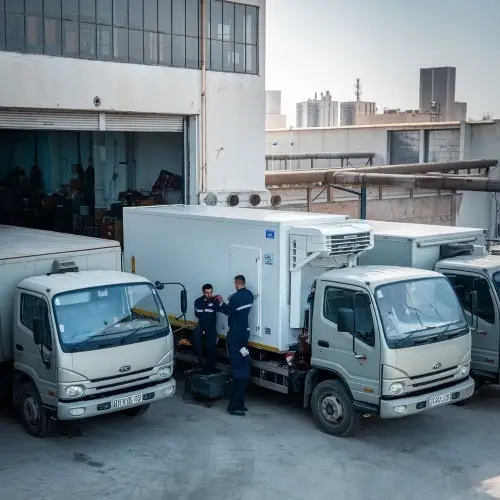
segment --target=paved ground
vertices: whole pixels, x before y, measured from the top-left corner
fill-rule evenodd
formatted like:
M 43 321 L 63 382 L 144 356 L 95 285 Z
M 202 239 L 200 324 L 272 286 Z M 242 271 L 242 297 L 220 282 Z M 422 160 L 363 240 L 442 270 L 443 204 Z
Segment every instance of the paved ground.
M 346 439 L 328 437 L 315 428 L 307 412 L 296 407 L 284 397 L 265 391 L 254 391 L 248 401 L 250 411 L 247 417 L 232 417 L 224 413 L 224 403 L 211 408 L 184 403 L 179 394 L 170 401 L 153 405 L 149 413 L 136 419 L 115 415 L 84 423 L 81 436 L 70 437 L 58 435 L 41 441 L 26 435 L 15 420 L 5 414 L 0 416 L 0 498 L 11 500 L 78 500 L 82 499 L 137 500 L 373 500 L 377 499 L 483 500 L 500 498 L 500 392 L 489 389 L 473 400 L 465 407 L 444 407 L 420 416 L 391 422 L 368 418 L 356 436 Z

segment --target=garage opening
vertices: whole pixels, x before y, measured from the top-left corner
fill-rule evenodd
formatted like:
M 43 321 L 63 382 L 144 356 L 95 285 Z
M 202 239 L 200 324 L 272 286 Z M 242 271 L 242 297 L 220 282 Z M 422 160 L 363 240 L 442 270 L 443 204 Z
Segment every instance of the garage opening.
M 106 113 L 84 113 L 7 110 L 0 111 L 0 224 L 23 226 L 118 240 L 122 242 L 122 214 L 123 206 L 189 203 L 188 119 L 176 116 Z

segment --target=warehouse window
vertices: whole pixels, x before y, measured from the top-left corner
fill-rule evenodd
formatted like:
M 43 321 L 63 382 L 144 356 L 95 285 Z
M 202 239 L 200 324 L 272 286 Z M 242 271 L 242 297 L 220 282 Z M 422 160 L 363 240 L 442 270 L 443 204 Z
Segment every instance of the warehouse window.
M 425 162 L 447 162 L 458 161 L 460 158 L 460 129 L 451 129 L 449 130 L 430 130 L 426 132 Z
M 0 50 L 110 61 L 181 67 L 196 69 L 201 68 L 200 19 L 200 0 L 0 0 Z M 221 0 L 206 0 L 206 66 L 208 70 L 253 74 L 258 74 L 258 8 Z
M 419 163 L 420 155 L 420 130 L 410 131 L 394 131 L 390 132 L 390 165 L 411 164 Z

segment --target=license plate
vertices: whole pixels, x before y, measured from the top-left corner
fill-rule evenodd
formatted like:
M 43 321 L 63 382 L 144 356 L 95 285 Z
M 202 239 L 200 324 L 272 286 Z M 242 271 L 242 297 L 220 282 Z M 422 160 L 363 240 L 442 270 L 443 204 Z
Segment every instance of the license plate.
M 430 397 L 428 400 L 428 406 L 431 407 L 439 405 L 445 404 L 451 401 L 451 393 L 448 393 L 448 394 L 437 396 Z
M 142 400 L 142 394 L 138 394 L 136 395 L 130 396 L 113 400 L 111 404 L 113 409 L 114 408 L 119 408 L 130 405 L 140 403 Z

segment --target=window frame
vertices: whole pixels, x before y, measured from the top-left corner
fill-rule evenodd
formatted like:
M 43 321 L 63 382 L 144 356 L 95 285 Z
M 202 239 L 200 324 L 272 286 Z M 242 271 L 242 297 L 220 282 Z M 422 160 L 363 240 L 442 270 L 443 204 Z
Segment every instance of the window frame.
M 48 332 L 45 332 L 44 339 L 49 339 L 51 345 L 42 344 L 40 345 L 51 353 L 53 349 L 53 343 L 49 304 L 45 298 L 26 291 L 22 291 L 20 298 L 19 317 L 19 321 L 24 328 L 27 329 L 34 337 L 33 326 L 33 322 L 31 325 L 27 325 L 23 317 L 24 307 L 24 302 L 27 298 L 33 300 L 33 313 L 32 322 L 36 317 L 37 309 L 41 306 L 43 307 L 45 316 L 44 322 L 44 327 L 48 327 Z
M 370 348 L 376 347 L 376 329 L 375 324 L 376 324 L 372 302 L 368 293 L 364 290 L 359 290 L 343 287 L 333 283 L 331 284 L 325 284 L 323 295 L 323 303 L 321 309 L 321 316 L 327 323 L 333 326 L 337 334 L 344 334 L 352 336 Z M 351 303 L 349 308 L 354 311 L 354 297 L 357 293 L 361 293 L 366 298 L 369 308 L 372 325 L 372 341 L 367 341 L 367 339 L 359 335 L 359 333 L 339 332 L 338 329 L 338 323 L 326 315 L 325 311 L 327 300 L 329 290 L 334 290 L 344 292 L 342 293 L 348 292 L 353 295 L 348 299 Z M 336 319 L 338 318 L 338 307 Z
M 465 313 L 469 314 L 472 318 L 472 312 L 465 306 L 469 306 L 463 302 L 459 293 L 457 293 L 456 288 L 452 279 L 456 277 L 460 279 L 466 278 L 472 281 L 471 291 L 475 291 L 474 280 L 479 280 L 485 283 L 489 294 L 491 309 L 493 314 L 492 321 L 483 315 L 476 313 L 476 316 L 481 320 L 490 325 L 496 324 L 497 319 L 496 314 L 495 299 L 490 282 L 485 276 L 481 276 L 459 272 L 455 272 L 454 270 L 441 270 L 442 274 L 447 278 L 456 294 L 459 302 Z M 478 294 L 478 304 L 480 301 L 479 292 Z
M 199 0 L 28 0 L 27 4 L 21 2 L 17 8 L 13 2 L 10 6 L 17 12 L 8 12 L 5 7 L 0 13 L 0 51 L 33 54 L 40 54 L 73 59 L 92 60 L 134 64 L 200 69 L 202 57 L 201 48 L 201 12 Z M 226 73 L 259 75 L 259 23 L 260 7 L 224 0 L 206 0 L 206 70 Z M 124 30 L 127 30 L 127 45 L 139 37 L 135 32 L 141 32 L 142 44 L 142 61 L 137 51 L 130 50 L 122 57 L 115 56 L 118 47 L 117 40 L 122 40 L 124 49 Z M 156 34 L 157 44 L 157 57 L 145 57 L 149 54 L 155 55 L 155 50 L 147 47 L 145 41 L 150 40 L 153 47 L 154 38 L 146 33 Z M 160 46 L 170 51 L 169 55 L 160 50 Z M 28 30 L 31 35 L 31 43 L 28 43 Z M 197 62 L 195 62 L 195 47 L 197 47 Z M 181 24 L 175 24 L 176 15 Z M 109 38 L 109 44 L 100 44 Z M 130 60 L 135 51 L 137 58 Z M 174 48 L 178 48 L 181 52 L 175 53 Z

